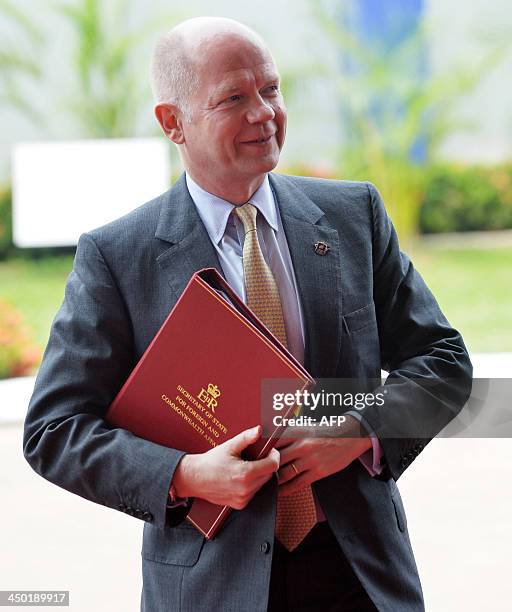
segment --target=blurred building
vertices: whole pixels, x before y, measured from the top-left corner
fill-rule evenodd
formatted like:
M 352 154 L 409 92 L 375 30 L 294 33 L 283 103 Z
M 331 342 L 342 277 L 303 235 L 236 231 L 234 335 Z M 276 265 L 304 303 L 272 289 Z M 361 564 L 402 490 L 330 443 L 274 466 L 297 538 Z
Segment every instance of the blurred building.
M 416 27 L 420 20 L 428 23 L 428 43 L 419 55 L 410 59 L 418 71 L 419 87 L 425 74 L 435 74 L 462 66 L 477 70 L 482 59 L 492 46 L 502 48 L 500 61 L 480 79 L 478 87 L 461 99 L 457 117 L 467 124 L 467 129 L 447 138 L 442 148 L 443 155 L 451 158 L 490 162 L 512 157 L 512 87 L 509 76 L 512 72 L 512 54 L 508 33 L 512 25 L 512 5 L 506 0 L 452 0 L 448 2 L 440 0 L 349 0 L 342 2 L 315 0 L 261 0 L 256 4 L 219 0 L 214 4 L 205 0 L 178 2 L 156 0 L 150 4 L 133 0 L 127 22 L 135 24 L 153 16 L 164 30 L 172 20 L 204 14 L 227 16 L 242 20 L 261 32 L 268 41 L 291 88 L 289 94 L 290 121 L 284 157 L 286 162 L 330 163 L 342 138 L 346 137 L 340 105 L 343 95 L 329 76 L 341 68 L 339 51 L 315 19 L 313 6 L 331 8 L 342 5 L 351 15 L 349 22 L 356 36 L 370 45 L 380 43 L 384 52 L 393 46 L 408 29 Z M 9 151 L 13 142 L 55 139 L 74 139 L 84 136 L 68 111 L 68 98 L 76 87 L 76 76 L 73 72 L 74 39 L 75 33 L 48 4 L 43 11 L 38 0 L 20 0 L 17 5 L 49 38 L 37 57 L 41 73 L 39 78 L 24 77 L 19 80 L 25 106 L 33 111 L 20 112 L 21 107 L 6 106 L 2 97 L 0 124 L 2 139 L 0 146 L 0 179 L 6 180 L 9 172 Z M 20 27 L 0 10 L 0 34 L 3 46 L 13 45 L 22 53 L 33 53 L 31 46 L 15 29 Z M 143 106 L 133 136 L 150 136 L 158 134 L 149 96 Z M 139 46 L 139 62 L 134 62 L 133 71 L 143 83 L 148 83 L 148 63 L 154 37 Z M 422 148 L 420 139 L 413 154 L 421 158 Z M 110 10 L 111 3 L 99 3 L 101 10 Z M 81 0 L 67 0 L 70 6 Z M 394 19 L 400 17 L 398 30 Z

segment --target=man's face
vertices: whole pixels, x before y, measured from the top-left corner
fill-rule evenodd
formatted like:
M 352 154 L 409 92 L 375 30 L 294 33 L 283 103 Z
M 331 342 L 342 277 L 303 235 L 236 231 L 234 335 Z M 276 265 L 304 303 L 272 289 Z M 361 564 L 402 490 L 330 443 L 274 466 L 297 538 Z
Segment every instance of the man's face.
M 191 123 L 183 122 L 184 140 L 182 151 L 185 164 L 192 177 L 208 190 L 219 193 L 225 190 L 227 185 L 248 185 L 260 181 L 265 174 L 277 165 L 284 141 L 286 128 L 286 111 L 279 87 L 279 75 L 270 55 L 265 49 L 254 43 L 240 37 L 231 37 L 197 46 L 195 58 L 200 85 L 190 101 L 192 119 Z

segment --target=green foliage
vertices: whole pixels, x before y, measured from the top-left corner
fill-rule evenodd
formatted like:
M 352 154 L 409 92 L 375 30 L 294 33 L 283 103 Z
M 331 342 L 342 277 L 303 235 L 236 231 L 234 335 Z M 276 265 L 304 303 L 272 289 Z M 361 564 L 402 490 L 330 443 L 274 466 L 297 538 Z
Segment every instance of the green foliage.
M 40 121 L 40 116 L 23 96 L 20 83 L 22 78 L 37 81 L 42 77 L 39 62 L 39 56 L 45 44 L 45 37 L 35 21 L 26 15 L 12 2 L 8 0 L 0 0 L 0 13 L 9 22 L 13 36 L 11 37 L 4 35 L 2 41 L 0 49 L 0 105 L 4 105 L 24 114 L 30 119 L 36 123 Z
M 444 248 L 431 245 L 418 240 L 411 254 L 415 265 L 433 292 L 447 318 L 462 334 L 468 349 L 472 352 L 512 352 L 512 327 L 510 323 L 510 314 L 512 310 L 512 293 L 510 289 L 510 272 L 512 268 L 512 240 L 509 246 L 497 247 L 491 244 L 488 248 L 478 247 L 472 242 L 469 234 L 466 246 L 460 243 L 460 247 Z
M 33 334 L 34 340 L 38 346 L 44 347 L 47 342 L 51 322 L 63 299 L 66 280 L 72 268 L 73 259 L 71 255 L 61 256 L 42 256 L 38 259 L 30 259 L 12 258 L 6 261 L 0 261 L 0 300 L 4 300 L 13 306 L 21 315 Z
M 72 85 L 58 89 L 58 100 L 54 105 L 54 109 L 68 114 L 78 121 L 83 137 L 98 138 L 136 136 L 136 127 L 142 108 L 146 112 L 151 100 L 144 54 L 139 48 L 164 26 L 169 28 L 181 18 L 178 11 L 154 16 L 135 26 L 130 25 L 135 0 L 113 0 L 107 3 L 96 0 L 74 0 L 66 3 L 50 4 L 49 9 L 66 22 L 73 30 L 71 61 L 69 65 Z M 12 0 L 0 0 L 0 13 L 12 26 L 13 40 L 3 39 L 0 48 L 0 104 L 8 105 L 39 125 L 45 124 L 33 102 L 24 92 L 20 85 L 23 79 L 40 80 L 43 76 L 41 69 L 41 58 L 47 38 L 33 17 L 16 6 Z
M 123 32 L 126 26 L 122 11 L 113 15 L 117 27 L 106 23 L 101 10 L 101 3 L 97 0 L 82 0 L 72 5 L 63 5 L 57 8 L 74 30 L 74 50 L 73 55 L 75 75 L 78 79 L 78 88 L 66 99 L 66 109 L 77 118 L 86 136 L 99 138 L 106 137 L 119 137 L 133 134 L 137 116 L 136 109 L 140 107 L 140 90 L 137 85 L 136 75 L 132 71 L 132 54 L 136 35 Z
M 12 203 L 11 205 L 12 196 L 10 187 L 6 187 L 4 188 L 0 188 L 0 260 L 6 258 L 12 251 Z
M 426 189 L 427 176 L 421 167 L 411 162 L 411 152 L 419 139 L 424 144 L 426 164 L 431 163 L 441 143 L 451 134 L 469 126 L 460 122 L 455 111 L 463 95 L 469 94 L 504 56 L 506 45 L 490 45 L 482 51 L 481 59 L 476 66 L 455 66 L 440 74 L 429 74 L 419 79 L 418 59 L 429 44 L 428 27 L 423 21 L 390 50 L 377 43 L 371 47 L 361 41 L 343 24 L 350 21 L 344 18 L 344 10 L 350 10 L 350 3 L 344 4 L 333 2 L 320 3 L 311 0 L 310 5 L 312 13 L 323 30 L 338 48 L 341 57 L 348 58 L 351 68 L 340 69 L 331 77 L 336 79 L 339 94 L 339 105 L 345 119 L 343 144 L 339 147 L 338 174 L 346 178 L 372 181 L 382 194 L 400 237 L 407 240 L 417 232 L 420 204 Z
M 0 379 L 4 378 L 28 375 L 34 372 L 41 360 L 42 354 L 41 349 L 32 343 L 28 329 L 24 324 L 21 315 L 6 301 L 0 299 Z
M 493 167 L 475 166 L 441 165 L 435 167 L 430 171 L 420 210 L 420 230 L 425 233 L 470 231 L 475 230 L 487 230 L 512 229 L 512 165 L 502 165 Z
M 66 109 L 79 121 L 85 137 L 102 138 L 129 137 L 135 134 L 140 111 L 150 103 L 150 93 L 147 81 L 147 66 L 140 66 L 139 47 L 164 24 L 170 28 L 177 19 L 178 15 L 155 17 L 134 28 L 128 25 L 133 0 L 121 0 L 104 4 L 98 0 L 77 0 L 73 5 L 59 5 L 57 9 L 74 31 L 74 73 L 78 80 L 77 87 L 66 100 Z

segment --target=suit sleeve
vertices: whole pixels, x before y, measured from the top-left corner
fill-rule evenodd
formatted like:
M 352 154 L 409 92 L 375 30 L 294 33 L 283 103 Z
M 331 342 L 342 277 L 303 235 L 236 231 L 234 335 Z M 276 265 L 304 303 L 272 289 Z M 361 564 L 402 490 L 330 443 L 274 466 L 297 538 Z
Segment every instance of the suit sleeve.
M 35 471 L 54 484 L 94 502 L 119 510 L 161 527 L 181 521 L 185 514 L 181 509 L 169 511 L 175 518 L 167 516 L 168 492 L 175 469 L 184 453 L 155 444 L 135 436 L 128 431 L 110 426 L 104 419 L 107 409 L 134 366 L 134 358 L 131 323 L 121 295 L 106 263 L 92 236 L 84 234 L 79 239 L 73 268 L 66 286 L 64 300 L 54 320 L 25 421 L 23 443 L 24 456 Z
M 373 245 L 374 292 L 382 365 L 390 373 L 381 390 L 384 394 L 384 405 L 365 406 L 362 414 L 380 440 L 386 461 L 392 476 L 397 479 L 433 437 L 443 429 L 460 411 L 469 397 L 472 384 L 472 365 L 460 333 L 452 328 L 441 311 L 434 297 L 406 254 L 400 251 L 396 233 L 384 207 L 381 197 L 373 185 L 368 185 L 373 224 Z

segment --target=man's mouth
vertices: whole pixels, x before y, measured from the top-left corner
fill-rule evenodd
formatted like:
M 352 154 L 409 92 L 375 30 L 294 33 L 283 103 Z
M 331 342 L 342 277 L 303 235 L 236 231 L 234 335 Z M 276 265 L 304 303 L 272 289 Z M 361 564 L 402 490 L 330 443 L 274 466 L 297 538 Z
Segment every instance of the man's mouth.
M 273 135 L 269 135 L 268 137 L 264 138 L 264 137 L 257 139 L 243 142 L 243 144 L 252 144 L 259 145 L 268 143 L 271 139 Z

